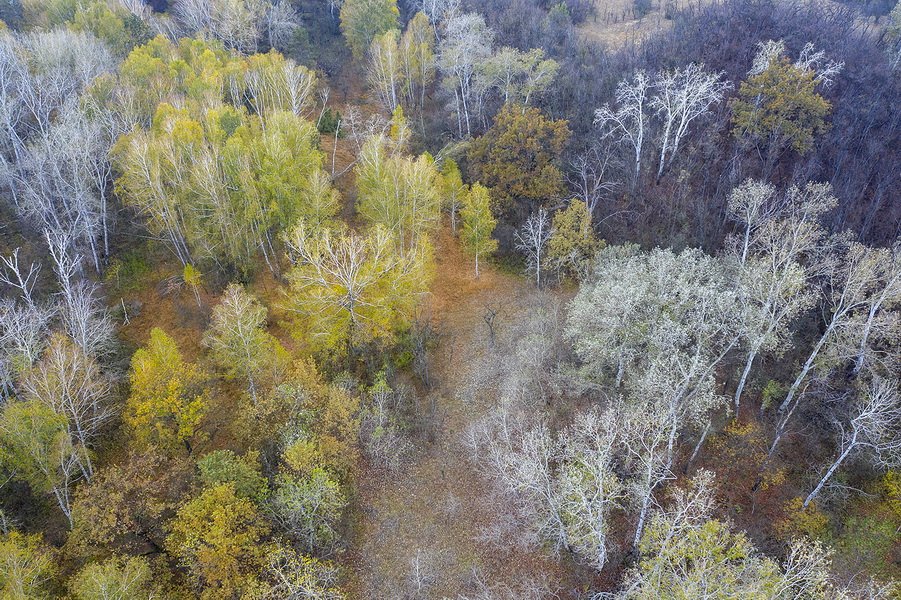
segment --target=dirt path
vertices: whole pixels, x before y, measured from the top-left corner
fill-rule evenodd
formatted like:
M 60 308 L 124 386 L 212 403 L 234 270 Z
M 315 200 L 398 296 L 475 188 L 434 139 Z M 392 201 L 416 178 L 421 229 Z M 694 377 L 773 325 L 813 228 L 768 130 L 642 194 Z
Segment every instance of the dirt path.
M 435 401 L 434 436 L 416 440 L 416 449 L 407 464 L 396 473 L 370 473 L 362 477 L 359 502 L 360 522 L 351 541 L 352 548 L 346 561 L 353 572 L 355 598 L 451 598 L 478 593 L 486 580 L 494 586 L 513 585 L 530 578 L 560 581 L 559 565 L 539 554 L 510 549 L 503 550 L 478 539 L 496 512 L 489 493 L 467 457 L 468 449 L 464 439 L 467 428 L 493 405 L 497 395 L 487 388 L 474 395 L 469 384 L 471 370 L 491 348 L 488 333 L 483 317 L 487 306 L 500 307 L 497 319 L 499 329 L 516 320 L 518 299 L 528 295 L 528 285 L 521 279 L 486 268 L 479 281 L 473 279 L 470 261 L 460 253 L 457 243 L 446 230 L 440 235 L 437 251 L 437 270 L 430 307 L 441 333 L 440 342 L 432 354 L 431 363 L 436 382 L 426 404 Z

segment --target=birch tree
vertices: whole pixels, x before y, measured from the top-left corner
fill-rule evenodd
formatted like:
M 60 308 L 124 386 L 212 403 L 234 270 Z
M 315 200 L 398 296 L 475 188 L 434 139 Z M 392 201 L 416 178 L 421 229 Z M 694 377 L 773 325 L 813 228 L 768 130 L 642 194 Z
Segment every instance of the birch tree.
M 364 146 L 354 171 L 358 190 L 358 211 L 371 224 L 380 224 L 390 231 L 398 244 L 398 251 L 402 253 L 415 250 L 418 244 L 437 224 L 440 214 L 439 174 L 431 155 L 425 154 L 415 157 L 405 154 L 403 139 L 406 133 L 391 139 L 383 135 L 373 136 Z M 402 112 L 397 110 L 393 122 L 396 133 L 404 128 Z
M 838 456 L 829 467 L 819 482 L 806 498 L 803 504 L 805 508 L 815 499 L 834 474 L 847 459 L 858 454 L 867 454 L 876 464 L 890 468 L 896 466 L 899 462 L 898 458 L 901 451 L 901 396 L 896 379 L 890 379 L 874 376 L 866 385 L 851 412 L 850 419 L 847 425 L 842 424 Z
M 57 571 L 57 560 L 53 553 L 42 541 L 40 534 L 27 535 L 14 531 L 3 531 L 0 535 L 0 592 L 12 598 L 51 598 L 50 588 Z
M 615 110 L 608 104 L 596 110 L 594 124 L 600 131 L 602 137 L 613 137 L 617 143 L 629 145 L 633 151 L 634 176 L 632 181 L 636 181 L 640 173 L 642 154 L 651 116 L 648 112 L 650 101 L 651 79 L 645 71 L 639 70 L 634 73 L 632 80 L 622 80 L 617 87 L 615 98 L 619 108 Z
M 264 28 L 269 48 L 284 51 L 288 48 L 290 43 L 301 30 L 301 18 L 290 0 L 277 0 L 269 2 L 264 18 Z
M 421 112 L 424 107 L 426 90 L 434 80 L 437 66 L 435 52 L 435 34 L 427 16 L 419 11 L 410 21 L 400 40 L 400 50 L 402 61 L 404 95 L 407 105 L 411 107 L 417 106 Z
M 80 570 L 72 579 L 71 586 L 76 600 L 153 600 L 154 594 L 150 591 L 152 576 L 151 569 L 146 559 L 142 557 L 132 557 L 127 559 L 110 559 L 102 563 L 93 563 Z
M 516 232 L 516 248 L 525 254 L 528 272 L 534 276 L 537 287 L 541 287 L 542 272 L 547 268 L 546 247 L 553 234 L 551 223 L 547 210 L 540 208 L 527 218 L 520 230 Z
M 417 0 L 416 5 L 427 17 L 435 30 L 436 34 L 440 37 L 446 23 L 461 13 L 462 8 L 460 0 Z
M 269 553 L 266 572 L 271 583 L 261 596 L 266 600 L 281 600 L 285 598 L 308 598 L 312 600 L 343 600 L 345 596 L 338 586 L 338 569 L 331 562 L 301 555 L 289 548 L 280 545 Z
M 730 196 L 730 212 L 745 225 L 741 237 L 734 239 L 732 252 L 739 265 L 739 298 L 742 304 L 744 321 L 743 335 L 747 344 L 747 357 L 734 397 L 735 406 L 738 411 L 743 391 L 755 360 L 761 351 L 780 352 L 787 346 L 790 323 L 816 301 L 811 286 L 818 272 L 815 255 L 827 235 L 819 220 L 838 203 L 827 185 L 808 184 L 805 188 L 791 188 L 782 201 L 775 199 L 776 191 L 768 185 L 751 181 L 745 183 Z
M 256 252 L 261 252 L 272 270 L 276 268 L 272 238 L 301 215 L 316 223 L 332 218 L 337 208 L 338 199 L 322 170 L 323 157 L 317 146 L 318 134 L 311 123 L 291 112 L 276 111 L 263 119 L 223 104 L 212 108 L 196 119 L 188 111 L 161 103 L 150 131 L 137 130 L 119 139 L 114 150 L 114 161 L 121 174 L 116 183 L 121 199 L 144 214 L 151 234 L 163 236 L 183 264 L 196 264 L 195 257 L 247 270 Z
M 276 52 L 270 52 L 265 54 L 255 54 L 245 58 L 241 65 L 241 74 L 244 86 L 243 93 L 244 98 L 260 116 L 267 117 L 281 111 L 289 112 L 298 117 L 308 117 L 314 102 L 314 93 L 320 82 L 315 72 L 304 66 L 300 65 Z
M 466 13 L 450 19 L 445 26 L 445 33 L 439 48 L 438 65 L 443 74 L 443 84 L 453 95 L 453 102 L 459 138 L 470 137 L 473 132 L 473 119 L 477 105 L 475 79 L 479 68 L 491 56 L 494 34 L 486 24 L 482 16 L 475 13 Z
M 458 212 L 468 193 L 468 187 L 463 182 L 459 167 L 455 161 L 445 158 L 442 162 L 440 184 L 441 182 L 442 208 L 448 212 L 450 218 L 452 231 L 455 235 L 457 231 Z
M 730 82 L 722 80 L 723 73 L 710 73 L 704 70 L 704 66 L 693 63 L 682 69 L 678 69 L 661 73 L 653 83 L 654 95 L 649 105 L 655 111 L 662 124 L 662 130 L 660 140 L 660 154 L 657 175 L 657 181 L 678 152 L 680 144 L 687 134 L 691 123 L 707 114 L 713 105 L 717 104 L 732 86 Z
M 237 377 L 246 381 L 248 392 L 254 404 L 257 403 L 260 386 L 268 384 L 265 380 L 267 373 L 274 374 L 278 372 L 280 362 L 284 362 L 283 351 L 275 338 L 265 331 L 267 310 L 257 299 L 238 284 L 230 284 L 226 289 L 218 305 L 214 306 L 211 325 L 204 337 L 204 344 L 209 347 L 216 362 L 230 377 Z
M 398 42 L 398 31 L 393 29 L 375 37 L 369 50 L 369 58 L 368 81 L 371 88 L 375 91 L 380 102 L 387 111 L 393 113 L 399 104 L 402 82 L 402 57 Z
M 479 76 L 485 79 L 483 87 L 496 89 L 504 104 L 511 103 L 528 106 L 535 95 L 547 90 L 554 80 L 559 69 L 558 63 L 552 59 L 547 59 L 543 50 L 535 48 L 525 52 L 513 48 L 503 47 L 493 54 L 479 69 Z
M 475 276 L 479 278 L 479 262 L 480 256 L 494 252 L 498 245 L 497 241 L 491 237 L 496 225 L 496 220 L 490 209 L 490 197 L 487 189 L 476 182 L 466 196 L 460 215 L 462 223 L 461 238 L 465 249 L 475 257 Z
M 285 237 L 293 267 L 288 275 L 292 292 L 292 310 L 299 315 L 298 326 L 315 348 L 343 348 L 352 353 L 364 342 L 392 337 L 395 331 L 409 322 L 427 283 L 426 257 L 424 248 L 400 254 L 393 236 L 382 226 L 376 225 L 365 236 L 339 228 L 314 230 L 302 221 Z

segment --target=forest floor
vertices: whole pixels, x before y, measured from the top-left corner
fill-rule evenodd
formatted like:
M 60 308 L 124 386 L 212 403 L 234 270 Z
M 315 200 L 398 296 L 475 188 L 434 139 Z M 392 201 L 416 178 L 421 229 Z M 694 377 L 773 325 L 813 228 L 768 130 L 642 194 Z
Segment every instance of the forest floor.
M 439 331 L 439 341 L 430 355 L 432 389 L 422 390 L 419 405 L 429 406 L 429 434 L 417 436 L 410 456 L 395 472 L 371 468 L 360 477 L 357 502 L 358 520 L 350 541 L 352 546 L 344 561 L 351 572 L 352 598 L 455 598 L 485 591 L 483 582 L 491 582 L 492 590 L 512 590 L 526 581 L 558 582 L 567 579 L 559 562 L 550 559 L 546 552 L 504 548 L 485 540 L 485 533 L 499 511 L 494 497 L 470 460 L 466 434 L 470 426 L 498 402 L 496 384 L 485 387 L 472 385 L 478 374 L 473 372 L 494 350 L 484 316 L 489 307 L 498 311 L 494 329 L 501 335 L 520 315 L 520 303 L 531 294 L 531 286 L 524 280 L 486 265 L 479 279 L 474 278 L 472 261 L 463 255 L 448 228 L 440 233 L 436 245 L 437 271 L 427 309 Z

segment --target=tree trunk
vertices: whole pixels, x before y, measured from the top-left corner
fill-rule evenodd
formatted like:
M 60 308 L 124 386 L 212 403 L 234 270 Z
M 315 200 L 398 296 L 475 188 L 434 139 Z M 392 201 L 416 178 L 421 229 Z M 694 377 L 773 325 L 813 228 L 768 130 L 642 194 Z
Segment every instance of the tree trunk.
M 818 341 L 792 385 L 786 398 L 779 408 L 779 413 L 783 412 L 788 408 L 795 396 L 799 387 L 804 380 L 811 369 L 815 360 L 825 344 L 826 340 L 831 334 L 834 328 L 836 321 L 834 316 L 827 329 Z
M 734 401 L 736 413 L 737 418 L 740 405 L 740 401 L 745 385 L 758 351 L 758 348 L 754 348 L 749 354 L 741 377 L 734 396 Z
M 712 425 L 712 419 L 708 419 L 707 424 L 702 434 L 685 466 L 684 472 L 687 473 L 690 466 L 693 462 L 697 456 L 707 437 L 711 429 Z
M 803 504 L 805 509 L 815 498 L 834 473 L 851 452 L 856 445 L 857 434 L 855 433 L 850 443 L 828 470 L 813 491 L 808 495 Z
M 640 510 L 635 533 L 633 539 L 633 549 L 638 549 L 643 531 L 650 503 L 652 489 L 649 489 L 642 501 L 642 505 Z

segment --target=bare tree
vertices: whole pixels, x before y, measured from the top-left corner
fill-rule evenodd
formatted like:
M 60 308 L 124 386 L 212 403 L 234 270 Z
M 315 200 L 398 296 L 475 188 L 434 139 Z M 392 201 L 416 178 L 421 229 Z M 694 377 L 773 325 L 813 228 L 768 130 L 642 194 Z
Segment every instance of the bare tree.
M 762 181 L 757 181 L 749 179 L 733 189 L 728 198 L 727 211 L 730 218 L 741 225 L 743 229 L 738 250 L 739 261 L 742 265 L 746 262 L 753 238 L 757 231 L 771 220 L 780 214 L 782 207 L 777 200 L 777 190 L 771 185 Z
M 518 542 L 527 544 L 541 540 L 549 542 L 554 552 L 570 548 L 567 524 L 562 513 L 561 496 L 558 492 L 555 468 L 558 459 L 559 448 L 543 418 L 531 416 L 516 406 L 515 398 L 507 398 L 500 406 L 471 429 L 470 435 L 476 458 L 486 476 L 498 486 L 500 493 L 516 520 L 527 525 L 524 533 L 518 537 Z
M 539 207 L 525 222 L 520 230 L 516 232 L 516 247 L 525 254 L 526 258 L 528 271 L 535 276 L 536 287 L 541 288 L 541 276 L 544 269 L 546 260 L 545 255 L 546 246 L 553 233 L 550 217 L 547 210 Z
M 105 357 L 115 348 L 115 333 L 114 326 L 107 310 L 99 296 L 97 285 L 87 280 L 79 280 L 72 285 L 69 293 L 64 296 L 64 303 L 60 310 L 64 330 L 80 349 L 89 355 L 96 357 Z
M 622 80 L 616 89 L 616 100 L 619 107 L 614 111 L 608 104 L 595 111 L 595 125 L 600 129 L 602 137 L 614 137 L 618 143 L 625 143 L 632 147 L 634 154 L 634 165 L 633 186 L 640 173 L 641 159 L 650 116 L 646 111 L 649 101 L 648 95 L 651 88 L 651 79 L 644 70 L 635 71 L 632 80 Z
M 571 304 L 567 318 L 566 335 L 583 364 L 585 376 L 596 381 L 605 381 L 610 374 L 616 388 L 626 379 L 631 390 L 669 389 L 678 400 L 686 399 L 709 387 L 715 367 L 736 344 L 736 295 L 730 275 L 719 260 L 696 250 L 686 250 L 678 254 L 660 249 L 645 254 L 632 245 L 605 248 L 597 256 L 590 281 L 584 284 Z M 663 364 L 673 362 L 669 371 Z
M 789 323 L 815 301 L 809 284 L 819 271 L 812 256 L 823 242 L 826 232 L 819 222 L 821 217 L 838 203 L 827 184 L 809 184 L 803 189 L 791 188 L 783 201 L 774 200 L 775 190 L 768 185 L 751 181 L 738 188 L 730 198 L 730 208 L 735 218 L 746 225 L 741 237 L 734 241 L 732 251 L 739 265 L 739 298 L 743 311 L 743 335 L 748 346 L 748 352 L 744 368 L 734 395 L 735 406 L 738 411 L 742 394 L 756 357 L 763 350 L 780 351 L 786 346 Z
M 440 38 L 447 23 L 460 15 L 462 9 L 460 0 L 416 0 L 417 7 L 427 16 L 435 31 L 436 35 Z
M 428 592 L 434 585 L 438 579 L 441 567 L 439 563 L 440 555 L 433 551 L 427 551 L 417 548 L 415 553 L 410 561 L 410 569 L 408 577 L 408 583 L 410 590 L 410 598 L 415 599 L 428 597 Z
M 834 239 L 832 245 L 819 261 L 826 271 L 823 286 L 825 329 L 814 345 L 779 408 L 779 418 L 776 428 L 776 432 L 763 465 L 768 463 L 786 432 L 787 426 L 803 399 L 802 388 L 822 352 L 840 340 L 839 333 L 860 311 L 867 312 L 873 302 L 880 297 L 880 285 L 878 253 L 872 249 L 850 240 L 846 236 Z
M 617 414 L 611 410 L 603 413 L 593 410 L 577 416 L 571 428 L 561 435 L 558 443 L 562 446 L 561 458 L 562 463 L 558 470 L 558 493 L 561 498 L 560 505 L 564 514 L 568 515 L 568 538 L 571 548 L 599 570 L 603 569 L 607 562 L 608 550 L 608 536 L 611 526 L 611 512 L 620 507 L 625 494 L 624 486 L 616 472 L 616 455 L 622 440 Z
M 50 308 L 39 304 L 17 303 L 11 300 L 1 300 L 0 305 L 0 360 L 5 366 L 3 374 L 2 387 L 6 395 L 11 395 L 15 388 L 15 383 L 18 375 L 28 370 L 39 358 L 44 348 L 54 311 Z
M 682 69 L 661 73 L 653 83 L 655 94 L 651 101 L 651 107 L 655 109 L 658 117 L 662 120 L 663 128 L 660 141 L 660 156 L 657 174 L 657 181 L 662 175 L 664 170 L 673 160 L 692 122 L 708 113 L 711 107 L 722 99 L 724 93 L 733 86 L 730 82 L 722 80 L 723 73 L 710 73 L 704 70 L 703 65 L 693 63 Z
M 252 53 L 258 50 L 260 41 L 270 24 L 268 17 L 273 5 L 267 0 L 179 0 L 172 5 L 172 12 L 179 25 L 189 34 L 204 33 L 222 41 L 226 46 L 243 53 Z
M 26 271 L 19 263 L 19 254 L 20 248 L 17 247 L 10 256 L 0 256 L 0 284 L 4 284 L 18 290 L 21 298 L 29 305 L 34 305 L 34 300 L 32 293 L 38 277 L 41 267 L 40 263 L 31 263 Z
M 84 478 L 90 482 L 94 472 L 90 451 L 103 427 L 113 415 L 110 399 L 112 384 L 93 359 L 65 337 L 57 335 L 51 341 L 41 360 L 23 380 L 22 387 L 27 397 L 45 404 L 55 412 L 66 416 L 69 432 L 74 446 L 84 450 L 76 453 Z
M 106 193 L 110 173 L 107 155 L 114 136 L 108 135 L 84 115 L 79 105 L 79 95 L 96 77 L 113 69 L 115 62 L 103 44 L 89 34 L 59 29 L 16 36 L 5 32 L 0 41 L 0 53 L 4 63 L 0 71 L 0 120 L 3 126 L 4 176 L 19 212 L 35 221 L 40 228 L 67 229 L 75 233 L 80 241 L 90 247 L 95 266 L 99 269 L 99 254 L 108 252 Z
M 901 451 L 901 396 L 899 392 L 897 380 L 874 376 L 867 386 L 853 412 L 847 427 L 842 427 L 839 454 L 817 485 L 806 498 L 803 505 L 805 509 L 817 496 L 836 471 L 849 457 L 862 452 L 868 453 L 875 462 L 881 466 L 892 467 L 898 465 Z
M 594 216 L 601 202 L 619 186 L 619 182 L 607 180 L 607 172 L 611 162 L 611 154 L 606 147 L 602 148 L 599 144 L 594 144 L 586 151 L 578 155 L 570 161 L 570 170 L 568 176 L 568 181 L 576 196 L 585 203 L 590 215 Z
M 879 253 L 855 241 L 850 241 L 846 238 L 836 238 L 832 251 L 822 257 L 821 262 L 827 270 L 823 288 L 826 327 L 812 349 L 779 408 L 779 412 L 784 415 L 789 412 L 796 400 L 797 392 L 814 365 L 821 352 L 828 343 L 833 341 L 838 331 L 860 310 L 868 311 L 872 304 L 880 300 L 883 290 L 879 275 Z
M 68 305 L 73 302 L 74 288 L 76 277 L 81 271 L 82 256 L 73 250 L 73 236 L 71 232 L 64 230 L 44 229 L 43 234 L 48 250 L 53 263 L 53 267 L 64 303 Z
M 871 344 L 873 337 L 891 336 L 897 323 L 899 313 L 887 310 L 897 305 L 901 299 L 901 242 L 896 242 L 892 248 L 874 249 L 874 270 L 877 278 L 876 289 L 869 301 L 869 308 L 850 321 L 843 336 L 845 343 L 851 342 L 854 346 L 851 355 L 853 361 L 853 374 L 859 374 L 867 363 L 876 353 Z
M 26 138 L 37 132 L 46 134 L 57 110 L 74 97 L 99 75 L 114 70 L 116 62 L 104 45 L 90 34 L 60 28 L 48 31 L 38 31 L 21 37 L 21 52 L 27 57 L 28 71 L 20 76 L 18 91 L 19 99 L 24 105 L 29 118 L 26 122 Z
M 467 13 L 452 18 L 445 23 L 444 32 L 439 49 L 438 65 L 444 76 L 444 86 L 454 95 L 454 107 L 457 118 L 458 132 L 459 137 L 468 137 L 472 135 L 472 122 L 477 103 L 475 80 L 478 69 L 492 54 L 493 32 L 486 24 L 483 17 L 475 13 Z
M 274 0 L 265 12 L 264 22 L 268 45 L 272 48 L 284 51 L 301 28 L 301 21 L 299 15 L 289 0 Z

